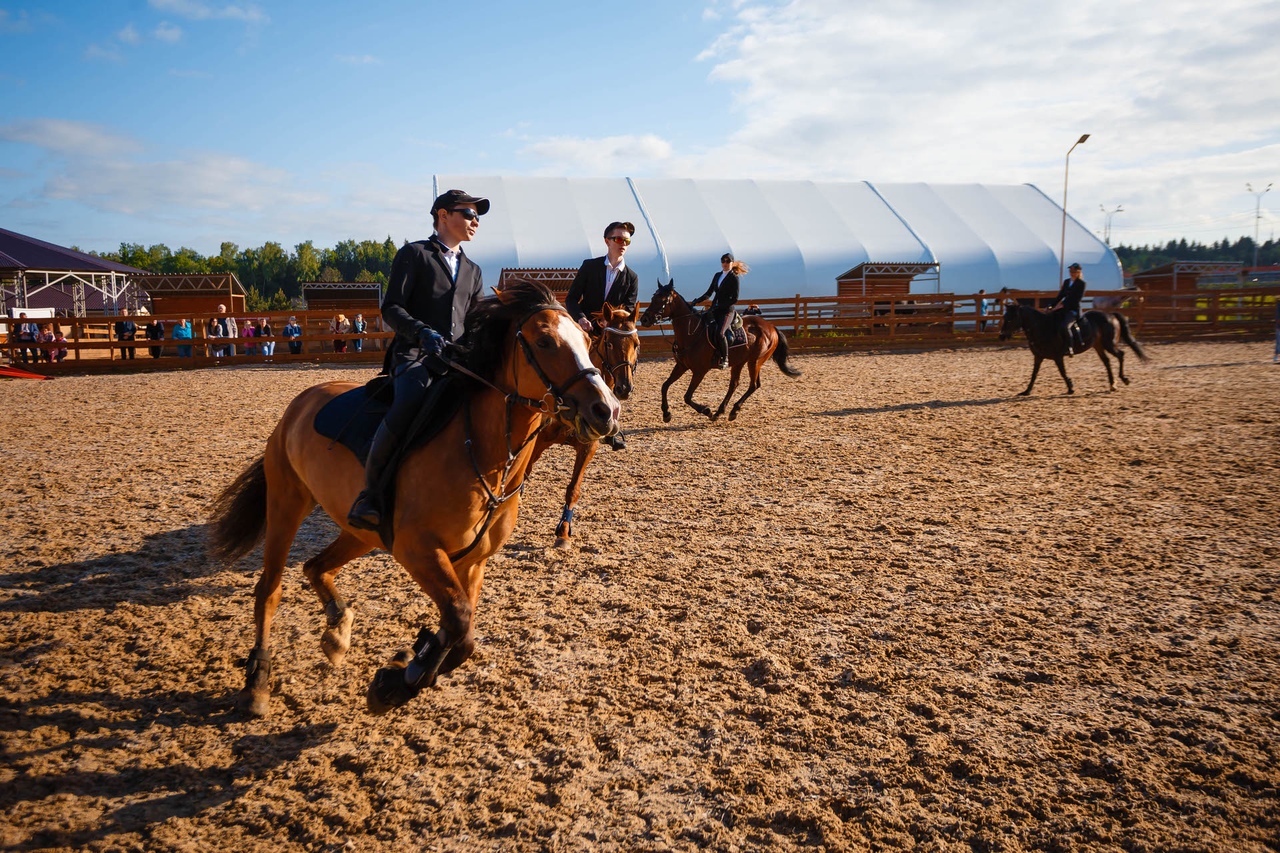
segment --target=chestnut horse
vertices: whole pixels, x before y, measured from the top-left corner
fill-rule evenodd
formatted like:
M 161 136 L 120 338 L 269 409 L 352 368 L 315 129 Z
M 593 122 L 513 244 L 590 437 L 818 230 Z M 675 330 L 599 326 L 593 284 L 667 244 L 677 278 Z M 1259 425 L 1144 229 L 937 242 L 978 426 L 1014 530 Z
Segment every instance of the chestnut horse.
M 1064 342 L 1060 333 L 1059 315 L 1008 300 L 999 332 L 999 340 L 1007 341 L 1019 330 L 1024 331 L 1034 358 L 1033 370 L 1027 387 L 1018 396 L 1030 395 L 1043 360 L 1048 359 L 1054 362 L 1067 387 L 1067 395 L 1074 394 L 1073 384 L 1065 371 L 1064 360 L 1069 345 Z M 1115 380 L 1107 353 L 1117 357 L 1119 378 L 1127 385 L 1131 382 L 1124 374 L 1124 353 L 1117 345 L 1117 340 L 1123 340 L 1143 362 L 1149 358 L 1132 335 L 1127 319 L 1121 313 L 1091 310 L 1084 313 L 1078 321 L 1082 345 L 1076 352 L 1096 351 L 1107 372 L 1110 391 L 1115 391 Z
M 748 389 L 734 404 L 728 420 L 736 418 L 743 404 L 761 385 L 760 372 L 765 362 L 771 357 L 785 375 L 793 377 L 801 376 L 801 372 L 788 365 L 789 349 L 785 335 L 770 322 L 757 315 L 741 315 L 747 339 L 745 344 L 732 346 L 728 349 L 730 376 L 728 389 L 716 412 L 696 402 L 691 398 L 704 377 L 718 362 L 718 357 L 705 316 L 696 310 L 674 290 L 674 280 L 665 285 L 659 285 L 640 320 L 641 326 L 648 327 L 663 319 L 670 319 L 675 341 L 673 347 L 675 362 L 672 372 L 662 387 L 662 410 L 664 423 L 672 420 L 668 400 L 668 390 L 672 383 L 687 371 L 693 374 L 683 399 L 690 407 L 714 421 L 723 413 L 737 387 L 743 366 L 747 366 L 749 373 Z
M 581 440 L 589 443 L 617 431 L 620 406 L 589 359 L 587 336 L 543 285 L 520 282 L 480 302 L 467 318 L 468 349 L 462 353 L 462 403 L 442 430 L 424 444 L 406 449 L 396 482 L 391 554 L 439 608 L 440 630 L 421 629 L 412 652 L 402 650 L 375 677 L 366 697 L 370 712 L 380 714 L 402 704 L 464 662 L 474 650 L 474 619 L 487 559 L 505 543 L 516 523 L 522 485 L 533 455 L 534 440 L 545 423 L 559 419 Z M 216 500 L 209 546 L 213 555 L 228 561 L 244 555 L 263 539 L 263 570 L 255 589 L 256 642 L 247 663 L 241 707 L 255 716 L 267 714 L 271 684 L 270 628 L 280 600 L 282 578 L 290 546 L 302 522 L 317 502 L 340 527 L 338 538 L 304 564 L 304 572 L 324 608 L 328 623 L 320 644 L 332 663 L 339 663 L 349 648 L 353 613 L 334 587 L 335 576 L 347 562 L 383 545 L 379 534 L 348 527 L 346 513 L 365 482 L 362 464 L 351 451 L 314 431 L 315 414 L 330 400 L 356 385 L 331 381 L 303 391 L 289 405 L 263 452 Z
M 591 338 L 590 352 L 593 365 L 601 369 L 604 378 L 618 400 L 625 401 L 629 397 L 638 360 L 639 336 L 635 323 L 638 315 L 638 307 L 632 311 L 606 303 L 595 316 L 601 332 Z M 569 547 L 572 531 L 572 520 L 580 495 L 585 470 L 599 447 L 598 441 L 583 442 L 577 439 L 568 428 L 559 423 L 550 423 L 539 435 L 535 442 L 531 468 L 546 450 L 555 443 L 574 447 L 575 459 L 572 474 L 566 489 L 562 514 L 555 531 L 555 547 L 562 549 Z

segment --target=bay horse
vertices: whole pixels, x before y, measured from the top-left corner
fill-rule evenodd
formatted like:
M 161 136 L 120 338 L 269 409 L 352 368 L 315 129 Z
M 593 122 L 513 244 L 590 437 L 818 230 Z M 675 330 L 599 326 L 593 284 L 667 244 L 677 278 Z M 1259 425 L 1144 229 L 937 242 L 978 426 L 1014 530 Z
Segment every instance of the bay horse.
M 434 438 L 405 450 L 396 482 L 391 553 L 440 610 L 439 630 L 420 629 L 413 651 L 399 651 L 388 666 L 378 670 L 366 695 L 369 712 L 379 715 L 401 705 L 466 660 L 474 650 L 474 620 L 487 559 L 505 543 L 515 526 L 523 483 L 532 458 L 534 440 L 545 423 L 559 419 L 583 442 L 616 433 L 620 406 L 589 358 L 587 336 L 542 284 L 519 282 L 479 302 L 466 319 L 468 348 L 461 355 L 460 405 Z M 281 597 L 281 582 L 290 546 L 302 521 L 318 503 L 340 528 L 338 537 L 302 567 L 323 608 L 328 622 L 320 643 L 331 663 L 339 664 L 349 648 L 353 613 L 333 584 L 344 564 L 383 545 L 380 534 L 349 527 L 346 513 L 364 483 L 363 465 L 349 449 L 320 435 L 312 426 L 317 412 L 333 398 L 357 386 L 347 382 L 328 382 L 306 389 L 291 402 L 267 442 L 265 451 L 214 502 L 210 538 L 212 556 L 229 561 L 244 555 L 263 539 L 263 569 L 255 589 L 255 644 L 249 656 L 239 707 L 258 717 L 268 713 L 271 684 L 270 628 Z
M 630 312 L 622 306 L 613 306 L 606 302 L 594 317 L 598 323 L 599 333 L 591 337 L 590 352 L 592 363 L 601 370 L 604 380 L 619 401 L 627 400 L 632 390 L 634 374 L 638 363 L 639 335 L 635 324 L 638 316 L 638 306 Z M 585 470 L 599 447 L 599 441 L 580 441 L 565 424 L 555 422 L 547 425 L 535 441 L 531 468 L 551 445 L 560 444 L 572 447 L 575 452 L 574 467 L 566 490 L 562 515 L 555 530 L 555 548 L 566 549 L 571 541 L 573 516 L 580 497 Z
M 1029 396 L 1043 361 L 1048 359 L 1054 362 L 1067 387 L 1067 395 L 1074 394 L 1073 383 L 1065 372 L 1064 361 L 1069 345 L 1062 340 L 1058 315 L 1009 300 L 1006 304 L 998 339 L 1005 342 L 1020 330 L 1024 331 L 1034 358 L 1033 370 L 1027 388 L 1018 395 Z M 1127 319 L 1121 313 L 1091 310 L 1084 313 L 1078 321 L 1082 345 L 1073 352 L 1081 353 L 1093 348 L 1097 353 L 1107 371 L 1109 391 L 1116 391 L 1115 380 L 1107 353 L 1116 356 L 1120 380 L 1127 385 L 1130 381 L 1124 374 L 1124 353 L 1117 345 L 1117 340 L 1123 340 L 1143 362 L 1149 360 L 1144 350 L 1132 335 Z
M 662 411 L 664 423 L 672 418 L 668 402 L 668 390 L 672 383 L 686 372 L 693 373 L 684 397 L 687 405 L 713 421 L 723 414 L 737 386 L 744 364 L 749 370 L 748 390 L 733 404 L 728 420 L 735 420 L 743 404 L 761 385 L 760 375 L 763 364 L 771 357 L 786 376 L 797 377 L 802 373 L 788 364 L 789 349 L 786 337 L 774 324 L 757 315 L 742 315 L 747 343 L 728 347 L 730 378 L 727 391 L 716 412 L 694 401 L 692 396 L 706 374 L 718 364 L 718 356 L 706 318 L 675 291 L 673 278 L 667 285 L 659 285 L 640 320 L 641 326 L 648 327 L 663 319 L 670 319 L 674 338 L 673 348 L 675 360 L 672 372 L 662 386 Z

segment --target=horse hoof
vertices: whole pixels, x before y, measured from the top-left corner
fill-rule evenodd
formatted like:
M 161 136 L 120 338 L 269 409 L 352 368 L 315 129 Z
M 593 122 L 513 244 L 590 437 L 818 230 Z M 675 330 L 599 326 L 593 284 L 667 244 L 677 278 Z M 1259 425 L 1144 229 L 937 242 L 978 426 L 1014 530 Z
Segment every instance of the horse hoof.
M 395 708 L 404 705 L 417 694 L 418 690 L 405 683 L 404 676 L 405 669 L 413 657 L 412 651 L 402 650 L 393 657 L 389 665 L 378 670 L 366 694 L 367 707 L 370 714 L 381 716 Z
M 269 690 L 253 690 L 246 688 L 241 691 L 238 697 L 237 706 L 241 711 L 255 717 L 261 718 L 267 716 L 269 712 Z
M 1025 390 L 1027 391 L 1020 392 L 1017 396 L 1029 396 L 1030 392 L 1029 390 Z
M 672 417 L 671 413 L 668 411 L 663 411 L 663 419 L 664 423 L 668 423 L 671 421 Z
M 566 537 L 557 537 L 553 546 L 556 550 L 566 550 L 570 548 L 571 540 Z
M 728 417 L 728 421 L 735 421 L 738 415 L 738 410 L 736 409 L 731 411 Z
M 342 663 L 350 647 L 350 640 L 351 630 L 354 619 L 353 611 L 348 607 L 343 613 L 338 625 L 326 629 L 321 638 L 321 647 L 331 664 L 336 667 Z

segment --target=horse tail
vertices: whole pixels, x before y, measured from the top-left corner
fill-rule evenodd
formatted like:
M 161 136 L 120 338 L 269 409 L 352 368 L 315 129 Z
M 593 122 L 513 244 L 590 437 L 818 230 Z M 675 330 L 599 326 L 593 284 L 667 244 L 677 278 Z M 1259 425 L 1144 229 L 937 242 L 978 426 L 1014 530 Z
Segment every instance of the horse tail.
M 773 354 L 773 359 L 783 373 L 792 377 L 797 377 L 803 374 L 801 371 L 790 366 L 787 362 L 789 354 L 789 347 L 787 339 L 785 335 L 781 329 L 775 329 L 779 340 Z
M 216 498 L 211 507 L 211 523 L 208 533 L 208 551 L 214 558 L 226 562 L 233 562 L 251 551 L 263 537 L 266 525 L 267 487 L 263 456 L 259 458 L 248 467 Z
M 1131 334 L 1129 323 L 1123 314 L 1117 312 L 1112 315 L 1117 318 L 1119 322 L 1121 338 L 1134 352 L 1144 362 L 1149 361 L 1149 358 L 1142 347 Z

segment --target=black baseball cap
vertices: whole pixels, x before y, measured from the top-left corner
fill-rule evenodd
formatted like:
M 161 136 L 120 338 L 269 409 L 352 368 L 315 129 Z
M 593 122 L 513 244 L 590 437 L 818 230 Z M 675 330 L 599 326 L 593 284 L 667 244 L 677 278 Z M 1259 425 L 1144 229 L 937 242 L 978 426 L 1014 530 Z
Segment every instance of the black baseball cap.
M 490 203 L 488 199 L 476 197 L 458 189 L 451 189 L 437 197 L 432 205 L 431 212 L 433 216 L 439 209 L 455 209 L 461 207 L 474 207 L 478 215 L 485 215 L 490 210 Z
M 1070 269 L 1074 269 L 1078 270 L 1082 269 L 1081 265 L 1077 263 L 1073 263 L 1068 267 L 1069 271 Z

